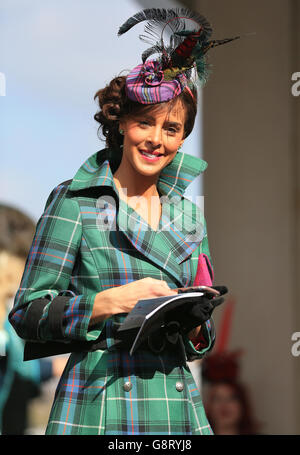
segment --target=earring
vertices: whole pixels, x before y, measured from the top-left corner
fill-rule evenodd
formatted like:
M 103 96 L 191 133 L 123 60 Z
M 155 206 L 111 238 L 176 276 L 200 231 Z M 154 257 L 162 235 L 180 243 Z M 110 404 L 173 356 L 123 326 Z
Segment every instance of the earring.
M 124 130 L 122 129 L 120 129 L 119 132 L 121 135 L 124 135 Z
M 182 145 L 179 146 L 177 151 L 179 151 L 182 147 Z

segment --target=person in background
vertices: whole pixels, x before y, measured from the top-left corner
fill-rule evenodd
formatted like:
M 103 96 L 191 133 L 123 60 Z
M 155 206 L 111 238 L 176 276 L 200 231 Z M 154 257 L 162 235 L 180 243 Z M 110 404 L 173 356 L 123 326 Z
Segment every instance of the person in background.
M 258 434 L 258 425 L 253 415 L 252 407 L 250 403 L 249 394 L 245 386 L 241 383 L 237 381 L 224 381 L 211 382 L 207 388 L 207 392 L 204 396 L 204 405 L 208 419 L 215 435 L 253 435 Z
M 242 350 L 229 350 L 228 347 L 232 326 L 234 311 L 236 303 L 234 298 L 230 297 L 224 307 L 218 327 L 218 337 L 216 341 L 213 353 L 208 355 L 202 362 L 202 374 L 204 397 L 204 405 L 208 419 L 216 435 L 253 435 L 258 433 L 260 425 L 254 416 L 249 393 L 245 384 L 240 381 L 240 357 L 242 354 Z
M 23 362 L 24 341 L 18 337 L 9 322 L 7 316 L 13 304 L 13 298 L 20 283 L 26 259 L 35 231 L 35 224 L 29 217 L 15 208 L 0 204 L 0 434 L 25 434 L 28 422 L 28 405 L 31 399 L 39 395 L 41 383 L 55 376 L 60 376 L 65 360 L 57 357 L 52 361 L 45 359 Z

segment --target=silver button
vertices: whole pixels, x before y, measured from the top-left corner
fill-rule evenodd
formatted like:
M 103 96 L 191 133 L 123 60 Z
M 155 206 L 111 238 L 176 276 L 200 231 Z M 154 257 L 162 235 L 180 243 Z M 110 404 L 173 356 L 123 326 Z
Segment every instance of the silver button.
M 129 391 L 132 389 L 132 383 L 128 381 L 124 383 L 123 387 L 124 391 L 128 392 Z
M 179 392 L 183 391 L 184 387 L 183 383 L 179 381 L 177 383 L 176 381 L 176 386 L 175 386 L 177 391 Z

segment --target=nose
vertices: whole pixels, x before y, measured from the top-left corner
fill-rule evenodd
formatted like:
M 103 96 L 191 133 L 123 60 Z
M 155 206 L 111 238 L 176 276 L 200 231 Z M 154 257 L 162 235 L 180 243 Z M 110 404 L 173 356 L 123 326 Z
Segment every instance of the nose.
M 159 126 L 153 126 L 148 137 L 147 141 L 151 146 L 153 148 L 159 148 L 162 144 L 162 128 Z

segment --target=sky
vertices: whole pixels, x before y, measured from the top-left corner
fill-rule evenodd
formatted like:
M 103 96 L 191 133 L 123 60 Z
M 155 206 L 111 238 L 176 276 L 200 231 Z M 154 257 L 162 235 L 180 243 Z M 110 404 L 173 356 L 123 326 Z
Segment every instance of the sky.
M 145 7 L 145 1 L 131 0 L 46 0 L 0 0 L 0 72 L 5 78 L 5 96 L 0 92 L 0 203 L 9 204 L 23 211 L 36 221 L 42 214 L 47 198 L 56 185 L 73 177 L 77 170 L 87 158 L 106 146 L 97 136 L 97 124 L 93 117 L 98 108 L 93 98 L 96 92 L 123 71 L 128 71 L 141 62 L 141 55 L 146 45 L 137 38 L 143 30 L 143 24 L 138 25 L 121 37 L 116 36 L 119 26 L 133 14 Z M 181 151 L 201 157 L 201 101 L 196 128 L 185 143 Z M 186 192 L 193 200 L 202 193 L 202 184 L 199 176 Z M 170 0 L 156 1 L 149 2 L 149 7 L 165 7 L 180 6 L 177 2 Z

